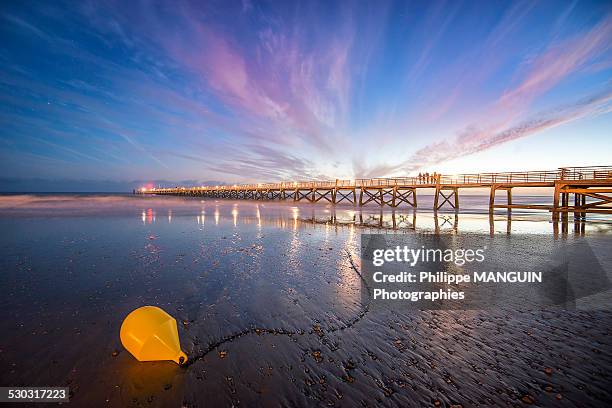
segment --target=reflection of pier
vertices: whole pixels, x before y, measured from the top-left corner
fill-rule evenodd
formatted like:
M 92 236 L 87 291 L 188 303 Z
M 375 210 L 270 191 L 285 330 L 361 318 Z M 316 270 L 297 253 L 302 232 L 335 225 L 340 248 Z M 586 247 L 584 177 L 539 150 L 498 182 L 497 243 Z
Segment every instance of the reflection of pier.
M 322 217 L 313 213 L 311 217 L 303 217 L 299 219 L 300 222 L 315 225 L 341 227 L 357 227 L 361 229 L 379 231 L 390 230 L 398 232 L 419 231 L 431 231 L 437 234 L 444 233 L 460 233 L 460 212 L 455 212 L 446 214 L 435 211 L 421 214 L 421 222 L 417 223 L 419 217 L 416 210 L 406 213 L 399 213 L 395 210 L 385 211 L 381 209 L 379 213 L 364 213 L 360 211 L 349 217 L 338 218 L 334 210 L 327 216 Z M 508 234 L 512 233 L 513 216 L 511 211 L 503 215 L 495 215 L 490 212 L 488 218 L 489 234 L 493 235 L 502 231 Z M 564 219 L 552 223 L 554 236 L 560 234 L 567 235 L 570 231 L 570 227 L 573 223 L 572 231 L 576 235 L 584 235 L 586 224 L 583 219 L 576 219 L 572 222 Z M 519 217 L 518 221 L 529 222 L 534 221 Z M 501 225 L 502 229 L 495 229 Z
M 527 209 L 538 209 L 551 211 L 554 219 L 567 216 L 569 212 L 574 213 L 575 218 L 584 218 L 587 213 L 603 213 L 612 214 L 612 166 L 560 168 L 550 171 L 541 171 L 447 175 L 395 178 L 381 178 L 346 180 L 295 182 L 224 186 L 183 187 L 142 189 L 137 192 L 144 194 L 177 195 L 234 199 L 307 201 L 313 203 L 321 201 L 335 204 L 346 202 L 361 206 L 373 203 L 382 207 L 387 206 L 394 208 L 404 206 L 417 208 L 417 189 L 431 189 L 435 190 L 434 201 L 434 211 L 446 207 L 459 209 L 459 190 L 463 188 L 486 188 L 490 190 L 489 209 L 490 213 L 496 208 L 503 208 L 509 211 L 516 208 Z M 521 204 L 512 201 L 512 188 L 541 188 L 544 187 L 553 188 L 553 205 Z M 496 193 L 499 190 L 506 191 L 506 204 L 496 203 Z M 572 206 L 570 198 L 572 195 L 574 199 Z
M 487 230 L 486 224 L 488 219 L 488 229 L 491 235 L 502 232 L 509 234 L 513 233 L 513 221 L 518 221 L 519 225 L 535 221 L 552 224 L 544 218 L 534 219 L 532 215 L 513 215 L 510 211 L 499 214 L 489 213 L 488 217 L 481 213 L 461 214 L 457 211 L 446 213 L 427 211 L 388 209 L 363 209 L 353 210 L 344 208 L 309 206 L 301 210 L 297 207 L 290 207 L 291 211 L 270 216 L 261 213 L 258 204 L 254 213 L 239 211 L 237 202 L 229 212 L 222 213 L 218 205 L 198 210 L 195 216 L 196 224 L 218 226 L 223 222 L 230 221 L 234 227 L 240 225 L 250 225 L 267 226 L 284 229 L 295 229 L 309 225 L 314 227 L 357 228 L 363 231 L 430 232 L 445 234 L 474 231 L 479 232 Z M 574 234 L 581 235 L 585 234 L 586 223 L 584 219 L 575 217 L 571 223 L 566 217 L 552 223 L 554 236 L 561 234 L 566 235 L 572 230 Z M 142 209 L 141 218 L 143 224 L 155 224 L 161 222 L 173 223 L 176 217 L 172 209 L 166 209 L 167 217 L 154 209 Z M 612 226 L 608 223 L 591 223 L 592 227 L 609 233 Z M 462 218 L 462 227 L 460 232 L 460 218 Z M 469 229 L 476 224 L 476 229 Z

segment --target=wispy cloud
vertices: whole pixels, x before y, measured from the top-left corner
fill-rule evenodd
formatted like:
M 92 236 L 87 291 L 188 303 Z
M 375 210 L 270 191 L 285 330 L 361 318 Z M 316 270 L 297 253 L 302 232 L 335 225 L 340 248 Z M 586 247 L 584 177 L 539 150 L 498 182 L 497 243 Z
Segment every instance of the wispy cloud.
M 555 109 L 536 115 L 509 127 L 493 131 L 472 126 L 465 129 L 453 140 L 446 140 L 431 144 L 416 151 L 406 162 L 393 166 L 389 166 L 383 170 L 390 172 L 412 172 L 421 168 L 441 163 L 488 149 L 517 139 L 526 137 L 570 122 L 607 113 L 612 112 L 612 89 L 604 93 L 592 96 L 569 105 L 560 106 Z

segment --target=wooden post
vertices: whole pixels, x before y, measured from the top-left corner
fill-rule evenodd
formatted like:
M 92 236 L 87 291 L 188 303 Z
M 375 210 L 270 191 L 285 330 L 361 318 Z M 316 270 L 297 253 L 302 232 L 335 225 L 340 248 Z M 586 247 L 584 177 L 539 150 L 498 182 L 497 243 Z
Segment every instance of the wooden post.
M 459 202 L 458 191 L 458 187 L 455 187 L 454 192 L 455 195 L 454 200 L 455 206 L 455 210 L 458 210 L 459 208 Z
M 493 213 L 495 202 L 495 198 L 496 188 L 497 188 L 495 184 L 492 184 L 491 186 L 489 204 L 489 212 Z
M 560 183 L 555 182 L 554 194 L 553 199 L 553 220 L 558 220 L 559 218 L 559 211 L 558 213 L 559 206 Z
M 437 211 L 439 207 L 438 206 L 440 191 L 440 178 L 438 175 L 435 180 L 435 192 L 434 205 L 434 209 Z
M 562 193 L 562 208 L 565 210 L 562 212 L 562 216 L 563 220 L 567 221 L 568 215 L 569 197 L 569 193 Z
M 439 196 L 440 191 L 438 187 L 436 187 L 434 201 L 434 210 L 436 211 L 438 210 L 438 206 Z
M 574 193 L 574 219 L 579 219 L 581 215 L 579 211 L 578 211 L 580 207 L 580 200 L 581 202 L 580 196 L 578 193 Z
M 336 198 L 338 186 L 338 179 L 336 179 L 335 182 L 335 186 L 333 190 L 332 191 L 332 203 L 335 204 L 336 204 Z
M 392 203 L 392 207 L 395 208 L 396 206 L 397 187 L 398 186 L 394 186 L 393 190 Z

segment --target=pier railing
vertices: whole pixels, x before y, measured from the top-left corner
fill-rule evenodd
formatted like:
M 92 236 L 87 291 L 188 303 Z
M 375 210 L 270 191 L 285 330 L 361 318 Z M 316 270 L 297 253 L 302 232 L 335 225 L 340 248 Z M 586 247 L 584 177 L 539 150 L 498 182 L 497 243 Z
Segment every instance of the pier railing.
M 517 172 L 487 173 L 469 174 L 463 174 L 455 176 L 450 176 L 442 175 L 440 178 L 440 184 L 458 184 L 462 185 L 469 184 L 486 184 L 509 183 L 551 183 L 560 180 L 587 180 L 608 179 L 612 178 L 612 166 L 593 166 L 589 167 L 576 167 L 560 168 L 556 170 Z

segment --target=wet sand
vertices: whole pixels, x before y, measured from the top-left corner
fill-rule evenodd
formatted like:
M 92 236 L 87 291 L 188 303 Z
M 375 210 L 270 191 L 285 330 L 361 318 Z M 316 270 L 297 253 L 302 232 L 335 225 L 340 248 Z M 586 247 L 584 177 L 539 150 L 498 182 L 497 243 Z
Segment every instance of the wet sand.
M 548 214 L 514 213 L 509 227 L 506 213 L 497 213 L 492 222 L 478 205 L 459 214 L 417 211 L 416 219 L 410 210 L 380 212 L 377 207 L 360 210 L 350 207 L 284 203 L 185 200 L 172 198 L 112 197 L 13 196 L 0 198 L 1 305 L 5 314 L 0 327 L 1 386 L 53 385 L 71 387 L 71 402 L 77 406 L 434 406 L 607 406 L 612 400 L 610 368 L 612 361 L 612 312 L 604 310 L 488 311 L 403 311 L 372 308 L 362 300 L 359 259 L 359 233 L 383 228 L 386 233 L 436 232 L 450 234 L 478 231 L 503 235 L 522 232 L 555 234 Z M 122 319 L 134 308 L 147 304 L 158 305 L 177 318 L 182 346 L 191 359 L 185 368 L 170 362 L 139 363 L 120 345 L 118 333 Z M 584 234 L 597 249 L 597 235 L 610 233 L 610 223 L 593 222 L 561 236 L 561 240 Z M 603 264 L 612 265 L 607 248 L 597 250 Z

